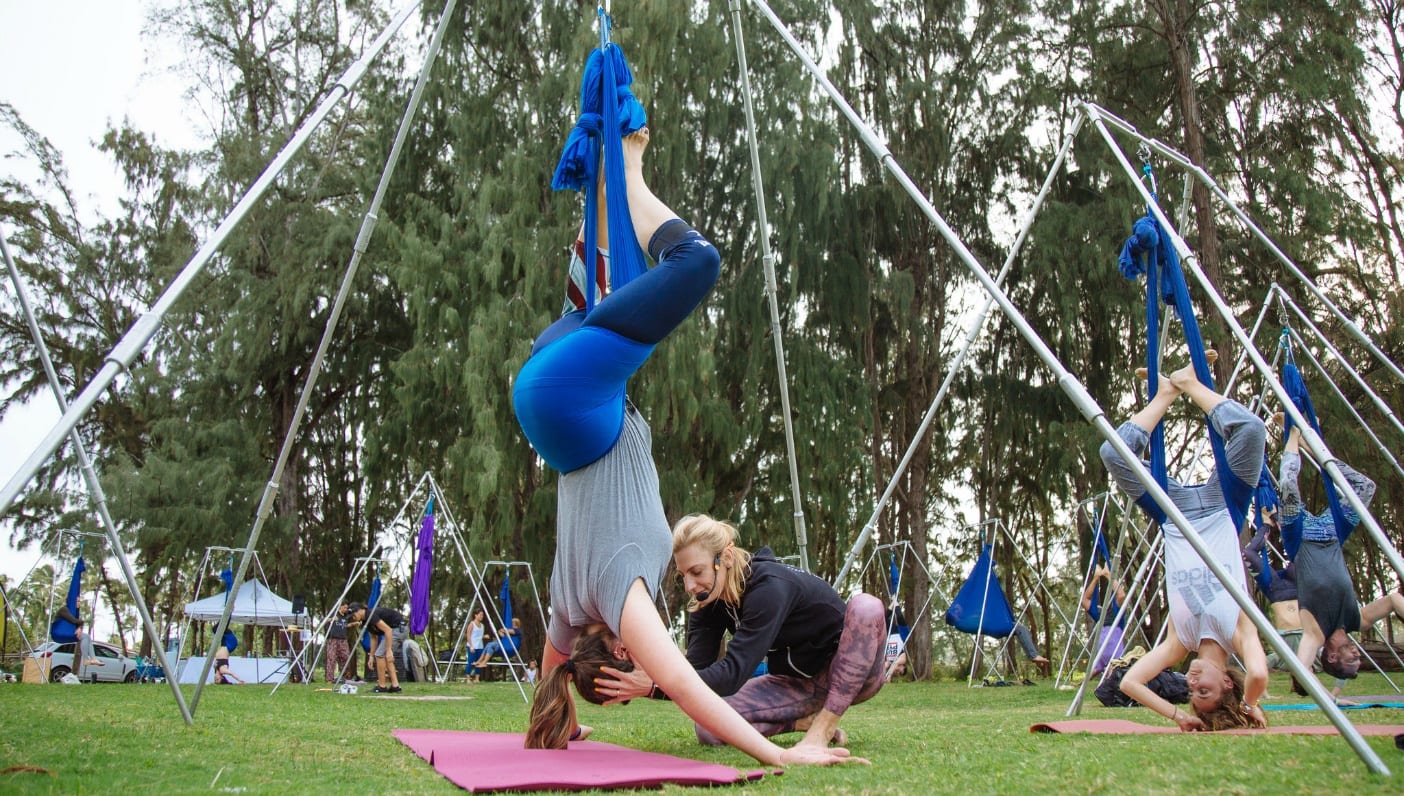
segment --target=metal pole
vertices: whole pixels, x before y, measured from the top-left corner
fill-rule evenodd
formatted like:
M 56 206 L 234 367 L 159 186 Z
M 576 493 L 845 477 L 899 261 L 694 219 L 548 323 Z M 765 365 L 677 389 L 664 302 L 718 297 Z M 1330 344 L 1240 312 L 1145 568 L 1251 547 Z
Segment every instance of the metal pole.
M 92 459 L 79 431 L 74 427 L 68 434 L 78 459 L 94 510 L 98 513 L 112 551 L 119 564 L 124 579 L 138 612 L 140 620 L 163 671 L 170 671 L 163 646 L 145 600 L 137 584 L 135 573 L 119 536 Z M 68 411 L 68 403 L 31 304 L 20 273 L 7 245 L 5 235 L 0 230 L 0 250 L 13 283 L 53 395 L 62 412 Z M 183 719 L 188 726 L 194 723 L 179 686 L 174 678 L 168 677 L 168 681 Z
M 201 247 L 151 308 L 138 319 L 108 355 L 98 372 L 12 477 L 0 490 L 0 516 L 8 512 L 18 495 L 81 419 L 108 388 L 120 372 L 127 369 L 157 332 L 164 317 L 200 274 L 228 236 L 310 138 L 314 131 L 361 77 L 371 62 L 384 48 L 398 29 L 420 5 L 419 0 L 410 0 L 372 44 L 366 53 L 345 72 L 323 100 L 215 230 L 210 239 Z
M 784 347 L 778 302 L 775 269 L 775 257 L 770 247 L 770 229 L 768 221 L 751 89 L 745 49 L 744 33 L 742 29 L 739 0 L 729 0 L 738 61 L 751 165 L 752 186 L 757 210 L 757 236 L 763 268 L 777 369 L 782 416 L 788 460 L 796 538 L 801 567 L 805 571 L 811 570 L 808 554 L 807 538 L 795 445 Z
M 378 218 L 377 212 L 387 190 L 412 120 L 419 106 L 421 97 L 456 0 L 447 0 L 395 138 L 379 183 L 366 212 L 348 265 L 306 378 L 272 473 L 265 487 L 255 521 L 235 575 L 233 590 L 236 596 L 244 578 L 263 526 L 271 514 L 280 479 L 293 448 L 297 443 L 297 435 L 315 387 L 361 260 L 365 253 Z M 209 649 L 191 704 L 197 705 L 218 643 L 216 639 Z M 218 627 L 225 627 L 232 603 L 227 605 Z M 388 41 L 391 30 L 387 28 L 380 38 Z M 412 11 L 420 5 L 414 1 L 407 10 Z M 366 63 L 368 54 L 357 63 Z M 378 52 L 373 44 L 371 52 Z
M 1397 432 L 1404 436 L 1404 426 L 1387 403 L 1368 384 L 1360 373 L 1342 354 L 1290 297 L 1282 287 L 1274 283 L 1273 287 L 1282 306 L 1291 311 L 1313 335 L 1333 358 L 1345 369 L 1355 383 L 1370 397 L 1371 401 L 1379 411 L 1387 417 L 1390 423 Z M 1297 335 L 1293 329 L 1293 336 Z
M 875 531 L 882 512 L 900 485 L 900 479 L 923 440 L 955 378 L 961 370 L 971 349 L 983 330 L 994 303 L 993 297 L 987 298 L 984 305 L 971 323 L 964 341 L 898 465 L 833 582 L 835 588 L 840 588 L 857 557 Z M 1060 171 L 1085 120 L 1080 112 L 1075 118 L 1072 126 L 1027 214 L 1014 243 L 995 281 L 1000 285 L 1009 272 L 1030 232 L 1035 218 L 1051 190 L 1056 175 Z
M 1294 329 L 1290 331 L 1291 338 L 1299 345 L 1301 351 L 1311 363 L 1314 369 L 1321 377 L 1368 437 L 1374 442 L 1377 447 L 1393 467 L 1397 473 L 1404 477 L 1404 471 L 1395 457 L 1351 403 L 1344 393 L 1326 371 L 1323 365 L 1316 356 L 1310 350 L 1301 336 Z

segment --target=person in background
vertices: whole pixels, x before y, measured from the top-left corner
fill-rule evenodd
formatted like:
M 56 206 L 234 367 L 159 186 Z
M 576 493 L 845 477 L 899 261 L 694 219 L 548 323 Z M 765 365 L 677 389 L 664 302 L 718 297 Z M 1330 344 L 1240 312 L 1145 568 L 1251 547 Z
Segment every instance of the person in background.
M 334 613 L 328 626 L 325 656 L 325 681 L 329 683 L 340 683 L 346 679 L 346 669 L 350 662 L 350 648 L 348 640 L 345 613 L 346 606 L 342 604 Z
M 476 666 L 476 661 L 481 655 L 485 646 L 485 611 L 481 608 L 477 608 L 473 613 L 466 631 L 466 650 L 465 657 L 469 662 L 465 669 L 469 682 L 480 682 L 482 670 Z
M 226 629 L 221 643 L 216 652 L 213 672 L 215 684 L 245 684 L 243 680 L 233 673 L 230 667 L 231 652 L 238 648 L 238 637 L 230 630 Z
M 90 667 L 104 667 L 104 663 L 95 657 L 91 636 L 83 627 L 85 621 L 70 610 L 66 604 L 60 604 L 56 614 L 57 618 L 71 623 L 73 627 L 72 632 L 63 632 L 57 628 L 57 622 L 51 627 L 50 634 L 53 640 L 60 643 L 74 643 L 76 647 L 74 674 L 81 680 L 88 676 Z
M 405 624 L 403 615 L 392 609 L 381 606 L 369 610 L 364 604 L 354 603 L 348 609 L 348 624 L 364 623 L 365 631 L 371 635 L 371 657 L 375 662 L 377 684 L 373 690 L 376 693 L 400 693 L 402 690 L 394 660 L 394 637 Z

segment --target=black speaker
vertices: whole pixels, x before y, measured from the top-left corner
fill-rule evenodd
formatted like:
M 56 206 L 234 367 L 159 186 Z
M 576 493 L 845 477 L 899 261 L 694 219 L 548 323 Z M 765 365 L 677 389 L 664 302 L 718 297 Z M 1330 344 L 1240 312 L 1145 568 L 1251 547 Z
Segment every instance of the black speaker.
M 301 594 L 294 594 L 292 608 L 292 612 L 295 614 L 301 614 L 305 612 L 305 597 Z

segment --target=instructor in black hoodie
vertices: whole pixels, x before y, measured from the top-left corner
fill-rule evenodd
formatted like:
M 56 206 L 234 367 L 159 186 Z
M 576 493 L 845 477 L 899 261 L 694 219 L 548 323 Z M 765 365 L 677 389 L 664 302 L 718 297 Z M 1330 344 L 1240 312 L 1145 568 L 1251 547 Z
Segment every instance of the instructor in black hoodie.
M 838 723 L 848 706 L 870 699 L 883 686 L 885 629 L 883 603 L 872 595 L 857 593 L 846 603 L 824 579 L 778 562 L 769 548 L 762 547 L 753 555 L 738 546 L 735 527 L 704 515 L 691 515 L 678 522 L 673 531 L 673 558 L 691 599 L 687 627 L 687 657 L 704 681 L 765 736 L 805 730 L 801 745 L 821 746 L 847 741 Z M 597 688 L 617 702 L 643 696 L 666 698 L 642 669 L 626 672 L 607 667 L 602 671 L 616 680 L 601 679 Z M 723 743 L 699 726 L 696 733 L 703 744 L 718 745 Z M 762 660 L 768 665 L 766 675 L 752 677 Z

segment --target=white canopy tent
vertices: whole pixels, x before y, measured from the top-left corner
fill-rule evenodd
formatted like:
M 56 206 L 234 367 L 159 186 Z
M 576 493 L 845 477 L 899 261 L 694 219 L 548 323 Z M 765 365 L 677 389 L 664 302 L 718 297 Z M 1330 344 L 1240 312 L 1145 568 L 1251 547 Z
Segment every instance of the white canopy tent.
M 229 620 L 230 624 L 246 624 L 285 627 L 301 627 L 309 625 L 307 613 L 294 613 L 292 602 L 276 594 L 259 580 L 251 580 L 243 583 L 233 601 Z M 220 621 L 225 607 L 225 593 L 221 592 L 185 605 L 184 612 L 187 618 L 196 621 Z

